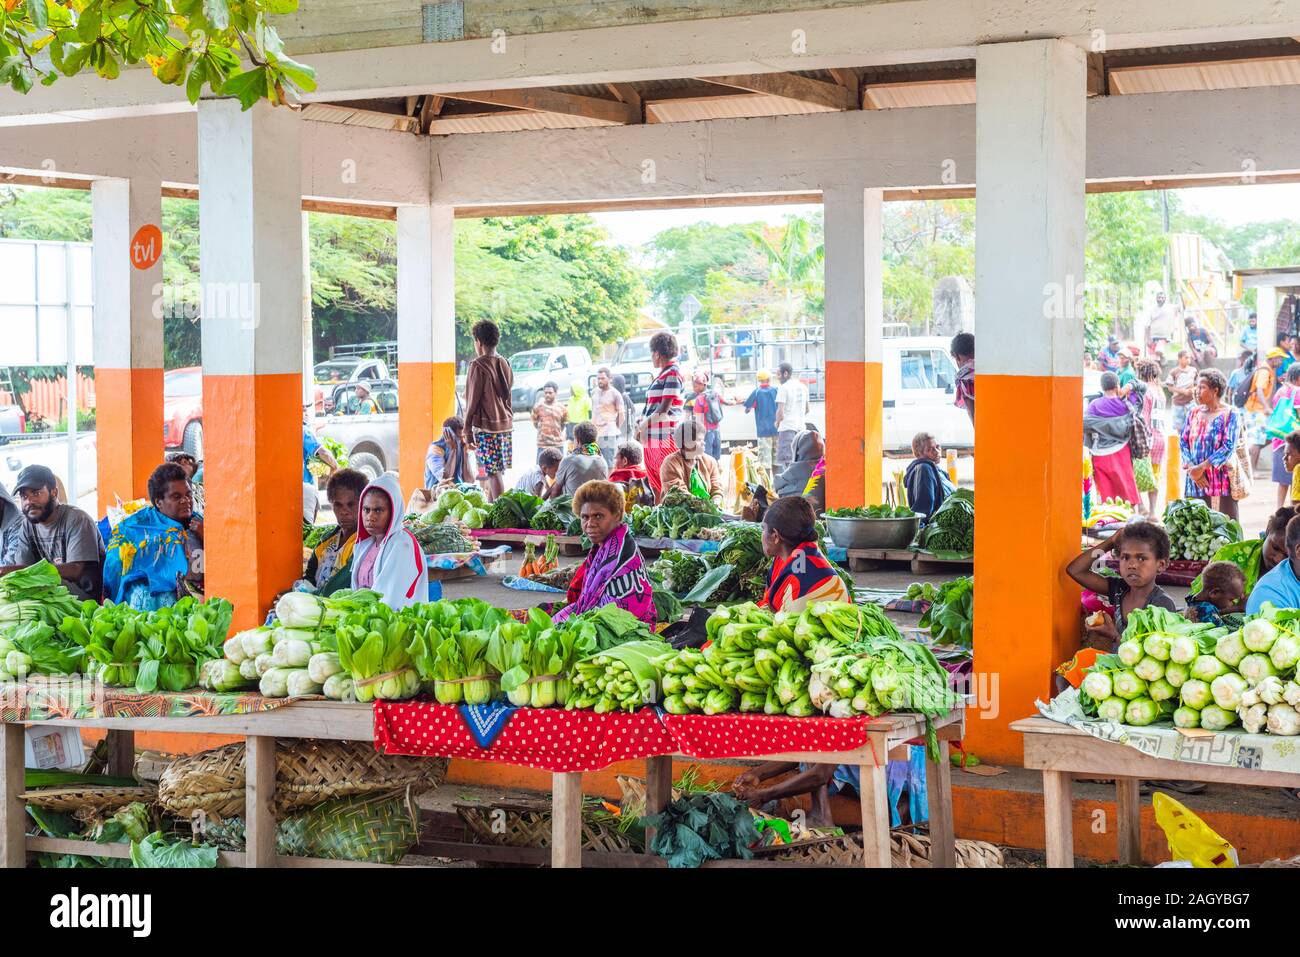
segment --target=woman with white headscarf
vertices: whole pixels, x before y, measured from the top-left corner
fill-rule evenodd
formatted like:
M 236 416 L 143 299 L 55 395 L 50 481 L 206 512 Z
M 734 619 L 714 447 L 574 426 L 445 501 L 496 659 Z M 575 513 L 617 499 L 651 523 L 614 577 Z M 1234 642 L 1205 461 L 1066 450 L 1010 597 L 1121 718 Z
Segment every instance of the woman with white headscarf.
M 421 546 L 402 524 L 402 493 L 396 478 L 390 474 L 384 474 L 365 487 L 360 499 L 361 518 L 353 553 L 351 587 L 371 589 L 380 593 L 385 604 L 395 610 L 426 601 L 428 597 L 427 571 Z

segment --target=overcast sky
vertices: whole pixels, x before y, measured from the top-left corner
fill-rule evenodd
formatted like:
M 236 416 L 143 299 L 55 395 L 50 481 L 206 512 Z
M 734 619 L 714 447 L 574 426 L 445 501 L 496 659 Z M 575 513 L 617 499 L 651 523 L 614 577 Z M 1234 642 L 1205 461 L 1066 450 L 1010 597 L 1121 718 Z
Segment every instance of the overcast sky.
M 812 212 L 817 206 L 785 205 L 770 206 L 729 207 L 596 213 L 593 217 L 608 229 L 615 243 L 628 246 L 642 245 L 663 229 L 699 222 L 711 222 L 724 225 L 757 221 L 779 224 L 786 215 Z M 1300 184 L 1264 184 L 1251 186 L 1230 186 L 1187 189 L 1179 191 L 1186 208 L 1194 212 L 1216 217 L 1231 224 L 1240 224 L 1258 220 L 1294 219 L 1300 227 Z

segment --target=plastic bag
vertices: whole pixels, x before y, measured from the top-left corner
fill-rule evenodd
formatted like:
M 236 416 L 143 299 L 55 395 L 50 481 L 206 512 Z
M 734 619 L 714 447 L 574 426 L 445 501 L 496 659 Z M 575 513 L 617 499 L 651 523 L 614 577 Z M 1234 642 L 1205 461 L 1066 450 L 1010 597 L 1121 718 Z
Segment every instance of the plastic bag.
M 1174 860 L 1190 862 L 1193 867 L 1204 868 L 1234 868 L 1238 866 L 1238 857 L 1235 848 L 1201 820 L 1197 815 L 1178 801 L 1163 792 L 1155 792 L 1153 796 L 1153 806 L 1157 822 L 1165 833 Z

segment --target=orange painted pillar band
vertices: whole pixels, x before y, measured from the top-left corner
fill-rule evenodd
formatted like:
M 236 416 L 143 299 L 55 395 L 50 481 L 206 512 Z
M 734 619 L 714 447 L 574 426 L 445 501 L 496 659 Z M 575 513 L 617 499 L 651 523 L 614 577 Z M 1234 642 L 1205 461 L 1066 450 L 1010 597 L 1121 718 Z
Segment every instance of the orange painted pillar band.
M 203 408 L 222 412 L 205 417 L 205 496 L 209 520 L 205 522 L 204 554 L 205 594 L 230 599 L 235 609 L 232 631 L 260 625 L 278 593 L 289 588 L 302 574 L 303 473 L 303 428 L 300 416 L 302 378 L 300 374 L 215 375 L 210 373 L 203 376 Z
M 852 362 L 828 360 L 826 364 L 827 391 L 826 410 L 827 422 L 826 475 L 828 508 L 849 508 L 880 503 L 882 496 L 882 366 L 876 362 Z
M 1082 380 L 1075 376 L 1014 376 L 979 373 L 976 419 L 979 459 L 975 561 L 978 601 L 974 638 L 977 707 L 968 714 L 967 748 L 992 761 L 1019 763 L 1023 756 L 1020 735 L 1009 730 L 1009 722 L 1036 713 L 1034 701 L 1050 697 L 1054 669 L 1078 650 L 1080 637 L 1079 590 L 1063 572 L 1068 560 L 1078 553 L 1082 511 L 1078 455 L 1082 444 Z
M 124 501 L 145 496 L 148 477 L 154 468 L 163 462 L 163 370 L 159 368 L 122 369 L 96 368 L 96 427 L 98 504 L 101 517 L 119 498 Z
M 444 421 L 455 413 L 455 366 L 453 362 L 399 362 L 399 461 L 396 465 L 403 490 L 408 494 L 413 490 L 424 486 L 425 460 L 429 444 L 441 436 Z M 391 468 L 395 463 L 385 463 Z

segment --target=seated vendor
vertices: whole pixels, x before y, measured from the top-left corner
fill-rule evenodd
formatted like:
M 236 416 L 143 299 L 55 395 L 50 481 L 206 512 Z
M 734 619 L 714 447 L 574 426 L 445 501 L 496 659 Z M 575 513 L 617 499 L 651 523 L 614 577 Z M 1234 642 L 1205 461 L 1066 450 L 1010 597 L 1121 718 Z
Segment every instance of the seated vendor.
M 1086 625 L 1085 646 L 1111 653 L 1118 647 L 1129 617 L 1133 612 L 1151 606 L 1177 611 L 1174 602 L 1155 581 L 1168 565 L 1171 542 L 1164 528 L 1149 521 L 1128 523 L 1098 547 L 1086 549 L 1066 566 L 1066 574 L 1080 586 L 1108 599 L 1112 610 L 1090 617 Z M 1113 551 L 1119 556 L 1119 573 L 1118 577 L 1104 576 L 1092 570 L 1094 562 Z
M 170 606 L 186 595 L 202 596 L 203 586 L 203 518 L 194 513 L 192 494 L 184 469 L 176 463 L 166 463 L 157 467 L 148 479 L 147 490 L 150 506 L 124 517 L 113 530 L 108 543 L 104 572 L 104 592 L 107 599 L 144 612 Z
M 1217 627 L 1225 624 L 1222 616 L 1244 612 L 1245 575 L 1239 567 L 1229 561 L 1219 561 L 1208 564 L 1200 576 L 1201 584 L 1199 591 L 1189 597 L 1188 607 L 1185 616 L 1188 620 L 1213 624 Z
M 424 488 L 432 490 L 444 483 L 460 484 L 472 482 L 475 477 L 470 453 L 463 440 L 464 424 L 458 416 L 452 416 L 443 421 L 442 436 L 430 443 L 426 453 L 424 483 Z
M 618 446 L 615 456 L 614 469 L 608 480 L 623 488 L 626 506 L 629 510 L 636 505 L 651 506 L 656 505 L 656 495 L 650 481 L 650 475 L 644 463 L 644 454 L 641 444 L 633 439 Z
M 552 499 L 565 495 L 574 496 L 582 485 L 590 481 L 601 481 L 607 479 L 609 470 L 597 442 L 597 431 L 595 425 L 589 421 L 580 423 L 574 429 L 575 450 L 564 457 L 558 467 L 554 483 L 542 497 Z
M 794 461 L 775 480 L 775 491 L 778 496 L 804 496 L 810 503 L 816 515 L 825 511 L 825 445 L 821 436 L 815 429 L 799 432 L 794 441 Z
M 517 483 L 514 490 L 531 494 L 540 497 L 544 496 L 556 479 L 562 456 L 558 450 L 551 448 L 542 448 L 538 455 L 537 467 L 524 474 Z
M 78 600 L 92 599 L 99 602 L 102 595 L 104 547 L 94 520 L 84 511 L 67 503 L 59 480 L 48 467 L 30 464 L 20 471 L 14 486 L 14 495 L 22 514 L 9 520 L 3 530 L 4 554 L 0 555 L 0 576 L 47 560 L 56 567 L 63 583 Z
M 694 418 L 687 418 L 678 423 L 674 430 L 676 450 L 663 459 L 660 472 L 661 497 L 674 489 L 685 490 L 720 507 L 723 500 L 723 491 L 720 467 L 718 461 L 704 452 L 707 428 Z
M 320 542 L 314 549 L 306 567 L 305 577 L 321 595 L 329 595 L 339 590 L 349 588 L 351 584 L 351 563 L 357 536 L 360 497 L 368 482 L 364 474 L 352 469 L 342 469 L 332 475 L 327 483 L 326 492 L 337 526 L 336 530 Z
M 774 560 L 767 587 L 760 605 L 774 611 L 801 612 L 810 603 L 820 601 L 853 601 L 852 595 L 833 565 L 818 546 L 813 508 L 805 497 L 791 496 L 778 499 L 768 507 L 762 522 L 762 542 L 764 553 Z
M 1266 601 L 1277 608 L 1286 609 L 1300 608 L 1300 516 L 1291 519 L 1286 528 L 1285 539 L 1288 560 L 1280 562 L 1262 577 L 1251 592 L 1246 604 L 1246 612 L 1250 615 L 1257 615 Z
M 573 509 L 581 521 L 583 532 L 592 543 L 591 551 L 579 567 L 569 587 L 565 603 L 553 616 L 557 622 L 608 604 L 617 605 L 653 627 L 657 617 L 646 567 L 631 531 L 624 519 L 624 498 L 618 487 L 607 481 L 590 481 L 581 487 L 574 498 Z
M 906 470 L 904 479 L 910 508 L 922 517 L 923 522 L 928 522 L 943 502 L 956 489 L 946 471 L 938 466 L 942 456 L 942 450 L 931 433 L 921 432 L 912 439 L 912 449 L 915 457 Z
M 396 610 L 428 600 L 428 582 L 423 550 L 413 536 L 402 524 L 402 493 L 396 477 L 387 472 L 365 487 L 360 497 L 361 517 L 352 559 L 351 588 L 370 589 L 380 593 L 382 602 Z

